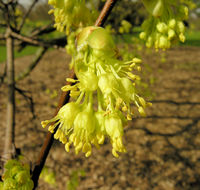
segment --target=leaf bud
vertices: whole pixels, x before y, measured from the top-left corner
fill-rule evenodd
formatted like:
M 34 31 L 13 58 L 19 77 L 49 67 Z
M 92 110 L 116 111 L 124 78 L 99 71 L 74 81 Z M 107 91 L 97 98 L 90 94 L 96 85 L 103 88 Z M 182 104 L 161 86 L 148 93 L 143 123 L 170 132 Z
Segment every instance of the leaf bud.
M 23 170 L 19 172 L 18 172 L 16 176 L 15 175 L 15 179 L 16 179 L 18 183 L 23 184 L 25 184 L 28 179 L 30 179 L 30 173 L 29 175 L 28 171 Z

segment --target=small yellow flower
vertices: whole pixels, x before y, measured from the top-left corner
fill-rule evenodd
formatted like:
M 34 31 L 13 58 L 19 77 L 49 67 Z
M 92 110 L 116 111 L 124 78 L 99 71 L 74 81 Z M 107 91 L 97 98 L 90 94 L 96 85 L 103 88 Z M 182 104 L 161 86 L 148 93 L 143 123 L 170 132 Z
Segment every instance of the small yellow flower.
M 41 124 L 44 129 L 48 124 L 50 124 L 49 129 L 50 132 L 53 133 L 55 128 L 58 126 L 61 131 L 66 135 L 69 133 L 73 125 L 74 120 L 76 116 L 80 111 L 80 107 L 76 103 L 72 102 L 63 106 L 59 111 L 57 115 L 53 118 L 49 120 L 42 121 Z

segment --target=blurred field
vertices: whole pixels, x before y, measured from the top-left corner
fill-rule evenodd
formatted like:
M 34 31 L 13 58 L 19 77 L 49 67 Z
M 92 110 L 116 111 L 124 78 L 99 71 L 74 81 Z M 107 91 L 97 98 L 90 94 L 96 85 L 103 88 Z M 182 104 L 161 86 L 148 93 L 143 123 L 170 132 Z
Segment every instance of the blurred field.
M 168 190 L 200 190 L 200 89 L 200 47 L 179 47 L 163 52 L 156 53 L 144 48 L 140 51 L 136 53 L 143 58 L 144 64 L 149 65 L 152 72 L 144 75 L 145 79 L 154 78 L 154 82 L 150 85 L 150 89 L 155 95 L 153 99 L 153 107 L 148 109 L 147 118 L 133 119 L 125 129 L 124 142 L 128 150 L 126 154 L 122 154 L 119 159 L 114 158 L 111 153 L 111 145 L 107 142 L 98 150 L 94 147 L 92 156 L 86 159 L 83 154 L 75 155 L 72 148 L 71 153 L 66 153 L 63 145 L 55 141 L 47 160 L 46 167 L 55 172 L 56 176 L 56 187 L 52 187 L 41 179 L 39 183 L 39 190 L 52 190 L 54 189 L 65 190 L 67 181 L 71 180 L 70 176 L 75 171 L 84 170 L 85 176 L 79 176 L 79 181 L 78 190 Z M 17 85 L 18 88 L 28 91 L 28 95 L 32 97 L 34 101 L 34 108 L 37 119 L 32 119 L 32 117 L 29 106 L 22 96 L 17 93 L 16 100 L 17 104 L 16 127 L 16 145 L 21 148 L 26 160 L 34 165 L 35 161 L 45 137 L 47 130 L 42 128 L 40 124 L 41 120 L 52 118 L 60 93 L 60 87 L 65 84 L 65 78 L 69 76 L 68 65 L 70 58 L 64 53 L 60 51 L 49 51 L 31 74 Z M 0 128 L 1 141 L 0 146 L 0 154 L 2 153 L 4 138 L 4 128 L 6 124 L 5 116 L 6 114 L 6 89 L 4 85 L 0 89 Z M 16 60 L 16 72 L 18 73 L 26 67 L 28 62 L 33 56 L 25 56 Z M 0 68 L 0 72 L 3 71 L 1 63 Z M 163 62 L 163 55 L 165 59 Z

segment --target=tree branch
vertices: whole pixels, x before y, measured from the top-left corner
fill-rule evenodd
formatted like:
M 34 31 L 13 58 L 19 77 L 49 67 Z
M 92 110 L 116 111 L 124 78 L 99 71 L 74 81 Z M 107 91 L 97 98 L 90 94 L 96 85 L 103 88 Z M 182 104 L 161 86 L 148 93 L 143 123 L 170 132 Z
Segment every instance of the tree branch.
M 54 29 L 53 24 L 50 24 L 45 26 L 35 29 L 37 30 L 32 31 L 32 34 L 31 32 L 30 37 L 35 37 L 43 34 L 47 34 L 52 32 L 55 31 L 55 27 Z M 22 51 L 26 46 L 28 44 L 25 42 L 21 42 L 18 44 L 19 48 L 18 51 Z M 66 43 L 66 40 L 63 41 Z
M 49 48 L 39 48 L 37 52 L 36 51 L 36 56 L 35 56 L 33 61 L 32 62 L 25 70 L 20 73 L 19 74 L 15 79 L 15 83 L 16 82 L 23 79 L 30 74 L 30 73 L 37 65 L 44 55 L 48 49 Z
M 47 34 L 56 30 L 55 26 L 54 28 L 52 22 L 51 24 L 44 26 L 35 30 L 31 33 L 31 36 L 36 36 L 44 34 Z
M 49 132 L 48 133 L 44 143 L 42 147 L 37 161 L 33 171 L 32 179 L 34 183 L 34 188 L 35 190 L 38 184 L 38 180 L 43 167 L 45 163 L 47 157 L 51 148 L 54 139 L 53 136 L 55 135 Z M 114 5 L 117 1 L 118 0 L 107 0 L 103 9 L 95 24 L 95 26 L 103 26 Z M 61 107 L 68 102 L 70 98 L 69 93 L 70 92 L 62 92 L 55 114 L 56 115 Z M 74 71 L 73 70 L 70 77 L 72 78 L 76 78 Z M 56 130 L 55 131 L 56 133 Z
M 14 157 L 16 152 L 15 145 L 15 134 L 14 136 L 15 128 L 15 90 L 14 71 L 14 51 L 13 40 L 11 36 L 10 35 L 11 31 L 10 28 L 8 28 L 6 33 L 6 37 L 7 57 L 7 81 L 8 93 L 7 112 L 7 124 L 6 129 L 5 142 L 4 151 L 5 161 L 6 161 Z
M 11 33 L 12 37 L 13 37 L 24 42 L 28 42 L 26 43 L 37 46 L 48 47 L 49 45 L 45 43 L 44 43 L 41 41 L 33 39 L 29 37 L 25 36 L 22 35 L 12 31 Z
M 27 11 L 22 20 L 18 28 L 18 31 L 22 31 L 20 30 L 22 29 L 27 18 L 36 4 L 38 1 L 39 0 L 34 0 Z
M 107 19 L 107 18 L 112 10 L 117 1 L 118 0 L 107 0 L 98 18 L 95 23 L 95 26 L 103 26 L 105 22 Z
M 31 96 L 26 95 L 27 92 L 15 86 L 15 90 L 21 95 L 25 98 L 25 99 L 30 105 L 30 110 L 32 114 L 32 118 L 34 119 L 36 117 L 34 109 L 34 104 L 33 100 Z
M 43 41 L 39 39 L 34 39 L 30 37 L 24 36 L 15 32 L 12 31 L 11 33 L 12 37 L 17 39 L 23 42 L 25 42 L 31 45 L 36 46 L 44 47 L 45 48 L 52 47 L 56 49 L 57 49 L 61 46 L 64 47 L 66 45 L 67 41 L 66 42 L 66 37 L 62 37 L 54 39 L 47 41 Z

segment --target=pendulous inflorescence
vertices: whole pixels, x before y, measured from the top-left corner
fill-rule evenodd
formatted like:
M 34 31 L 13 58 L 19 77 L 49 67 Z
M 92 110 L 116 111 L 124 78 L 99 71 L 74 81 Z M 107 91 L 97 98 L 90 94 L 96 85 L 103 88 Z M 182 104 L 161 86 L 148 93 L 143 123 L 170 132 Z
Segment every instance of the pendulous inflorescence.
M 124 128 L 128 120 L 131 120 L 135 113 L 132 105 L 134 104 L 138 111 L 143 116 L 145 116 L 144 108 L 151 104 L 146 102 L 143 98 L 138 95 L 135 85 L 135 82 L 141 78 L 131 71 L 140 71 L 141 60 L 137 58 L 127 61 L 119 59 L 116 47 L 112 38 L 106 30 L 100 27 L 94 27 L 92 26 L 81 29 L 83 30 L 78 34 L 76 42 L 76 54 L 73 60 L 73 65 L 77 79 L 66 78 L 68 79 L 65 79 L 73 84 L 61 87 L 63 91 L 70 91 L 70 95 L 73 100 L 62 107 L 54 118 L 41 122 L 42 126 L 45 127 L 49 124 L 49 130 L 52 134 L 58 126 L 58 128 L 54 136 L 54 138 L 62 142 L 65 146 L 66 151 L 69 152 L 71 145 L 73 144 L 77 155 L 81 150 L 85 155 L 87 157 L 91 155 L 93 145 L 97 147 L 104 143 L 105 138 L 108 137 L 112 145 L 112 154 L 116 157 L 118 157 L 118 152 L 126 152 L 126 148 L 124 147 L 122 138 Z
M 146 46 L 150 48 L 151 47 L 155 47 L 155 49 L 165 49 L 170 48 L 172 44 L 176 43 L 179 41 L 183 42 L 185 41 L 185 37 L 184 33 L 185 31 L 185 27 L 183 21 L 188 19 L 188 7 L 183 2 L 185 1 L 175 0 L 142 0 L 143 3 L 150 15 L 148 19 L 143 22 L 142 26 L 143 32 L 140 33 L 140 38 L 146 42 Z

